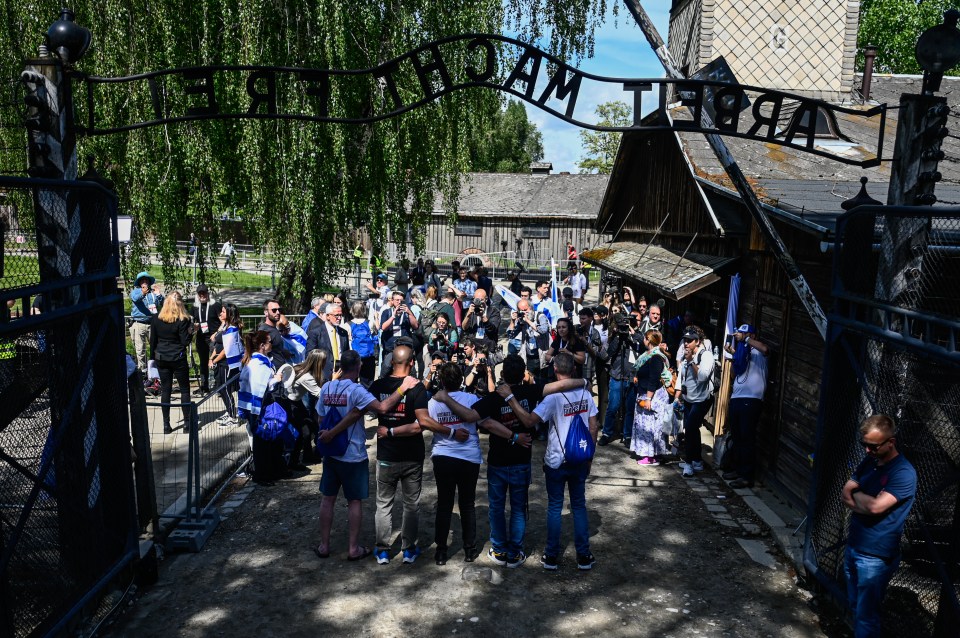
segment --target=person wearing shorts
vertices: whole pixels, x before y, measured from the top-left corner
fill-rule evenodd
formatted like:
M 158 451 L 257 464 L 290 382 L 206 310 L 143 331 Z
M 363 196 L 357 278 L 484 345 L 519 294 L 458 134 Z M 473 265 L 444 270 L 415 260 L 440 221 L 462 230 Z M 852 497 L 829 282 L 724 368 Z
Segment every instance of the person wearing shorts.
M 361 364 L 360 354 L 350 349 L 341 355 L 342 376 L 324 385 L 317 404 L 317 410 L 321 424 L 330 410 L 338 410 L 342 417 L 335 427 L 320 432 L 319 441 L 329 445 L 339 433 L 347 431 L 349 440 L 346 451 L 340 456 L 324 456 L 320 490 L 322 497 L 320 511 L 320 525 L 321 543 L 313 550 L 319 558 L 328 558 L 330 554 L 330 534 L 337 495 L 342 491 L 348 502 L 349 545 L 348 561 L 360 560 L 372 554 L 373 549 L 359 544 L 359 536 L 362 520 L 362 501 L 369 496 L 369 470 L 362 416 L 367 411 L 383 414 L 393 409 L 402 398 L 404 393 L 419 382 L 413 377 L 406 377 L 397 391 L 383 401 L 378 401 L 358 382 Z

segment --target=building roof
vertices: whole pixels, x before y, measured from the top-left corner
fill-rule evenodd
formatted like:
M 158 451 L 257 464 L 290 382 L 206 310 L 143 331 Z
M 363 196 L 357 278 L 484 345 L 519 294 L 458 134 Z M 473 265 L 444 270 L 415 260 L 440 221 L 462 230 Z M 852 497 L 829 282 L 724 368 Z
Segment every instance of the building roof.
M 648 245 L 629 242 L 617 242 L 598 247 L 581 253 L 581 258 L 591 264 L 643 282 L 674 300 L 679 300 L 719 280 L 718 272 L 737 261 L 736 259 L 680 252 L 655 245 Z
M 597 174 L 549 174 L 469 173 L 464 181 L 458 206 L 459 217 L 519 217 L 596 219 L 607 184 L 609 176 Z M 434 214 L 446 214 L 442 200 L 438 198 L 434 207 Z
M 920 93 L 922 76 L 874 74 L 869 104 L 864 105 L 859 93 L 862 77 L 857 75 L 855 94 L 842 106 L 869 108 L 881 103 L 889 104 L 884 132 L 882 165 L 874 168 L 864 169 L 792 148 L 729 136 L 724 139 L 734 158 L 771 214 L 806 230 L 828 234 L 833 231 L 835 217 L 843 212 L 840 205 L 859 191 L 861 175 L 869 178 L 868 191 L 875 200 L 886 201 L 897 126 L 897 108 L 901 93 Z M 678 132 L 675 137 L 698 183 L 703 187 L 717 211 L 716 200 L 711 195 L 738 196 L 703 134 Z M 874 155 L 871 148 L 861 143 L 870 140 L 876 142 L 879 126 L 878 118 L 866 119 L 838 113 L 837 118 L 841 134 L 849 139 L 819 142 L 858 159 L 868 159 Z M 960 137 L 947 136 L 942 145 L 946 158 L 938 164 L 943 180 L 935 187 L 940 205 L 956 205 L 960 198 Z M 960 78 L 945 77 L 938 95 L 946 97 L 951 110 L 947 125 L 949 131 L 960 131 Z M 628 133 L 623 136 L 623 144 L 638 144 L 644 137 L 643 133 Z M 750 109 L 741 114 L 741 131 L 749 128 L 753 120 Z M 677 119 L 689 119 L 689 115 L 680 109 L 674 109 L 670 114 Z M 781 118 L 784 127 L 790 113 L 786 113 Z

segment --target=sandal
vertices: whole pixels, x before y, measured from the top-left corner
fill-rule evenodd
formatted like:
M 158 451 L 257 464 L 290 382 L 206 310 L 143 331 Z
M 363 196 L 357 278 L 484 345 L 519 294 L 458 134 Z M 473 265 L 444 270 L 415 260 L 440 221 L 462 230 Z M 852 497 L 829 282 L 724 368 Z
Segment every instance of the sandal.
M 348 555 L 347 561 L 359 561 L 369 556 L 374 552 L 370 547 L 360 546 L 361 552 L 358 556 L 352 556 Z
M 330 554 L 329 551 L 325 552 L 321 552 L 319 548 L 319 546 L 318 546 L 314 548 L 314 552 L 317 557 L 323 559 L 329 558 Z

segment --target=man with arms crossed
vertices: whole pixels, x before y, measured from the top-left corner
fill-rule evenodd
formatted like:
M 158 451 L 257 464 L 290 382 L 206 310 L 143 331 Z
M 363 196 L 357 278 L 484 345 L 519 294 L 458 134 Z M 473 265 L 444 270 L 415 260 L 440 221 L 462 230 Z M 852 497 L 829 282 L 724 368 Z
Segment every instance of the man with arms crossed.
M 896 428 L 891 417 L 882 414 L 869 417 L 863 421 L 860 427 L 861 444 L 866 450 L 866 456 L 843 487 L 841 495 L 843 504 L 852 511 L 844 563 L 849 602 L 854 618 L 855 638 L 880 637 L 881 603 L 888 583 L 898 568 L 901 556 L 899 543 L 903 528 L 914 502 L 917 484 L 917 476 L 914 467 L 896 448 Z
M 368 498 L 368 464 L 362 415 L 368 411 L 383 414 L 394 409 L 406 391 L 419 383 L 414 377 L 406 377 L 396 391 L 383 401 L 378 400 L 358 383 L 361 364 L 361 359 L 357 351 L 347 350 L 341 357 L 342 377 L 324 384 L 316 407 L 321 423 L 329 410 L 338 409 L 343 417 L 336 426 L 321 433 L 319 438 L 324 443 L 331 443 L 336 435 L 349 428 L 349 442 L 346 452 L 340 456 L 326 456 L 323 460 L 323 472 L 320 484 L 322 498 L 320 512 L 321 543 L 314 551 L 319 558 L 327 558 L 331 554 L 329 541 L 335 503 L 341 486 L 348 503 L 349 543 L 348 561 L 360 560 L 371 554 L 372 550 L 359 544 L 359 537 L 362 520 L 362 500 Z

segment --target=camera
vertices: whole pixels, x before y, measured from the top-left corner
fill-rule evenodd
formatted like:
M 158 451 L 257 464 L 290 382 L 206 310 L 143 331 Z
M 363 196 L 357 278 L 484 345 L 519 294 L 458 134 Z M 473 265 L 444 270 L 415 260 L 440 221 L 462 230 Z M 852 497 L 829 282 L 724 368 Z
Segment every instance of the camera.
M 626 335 L 629 334 L 629 330 L 631 323 L 631 316 L 620 314 L 614 314 L 613 318 L 616 331 L 622 335 Z
M 603 275 L 602 282 L 606 287 L 619 288 L 621 284 L 621 277 L 611 272 L 608 272 Z

